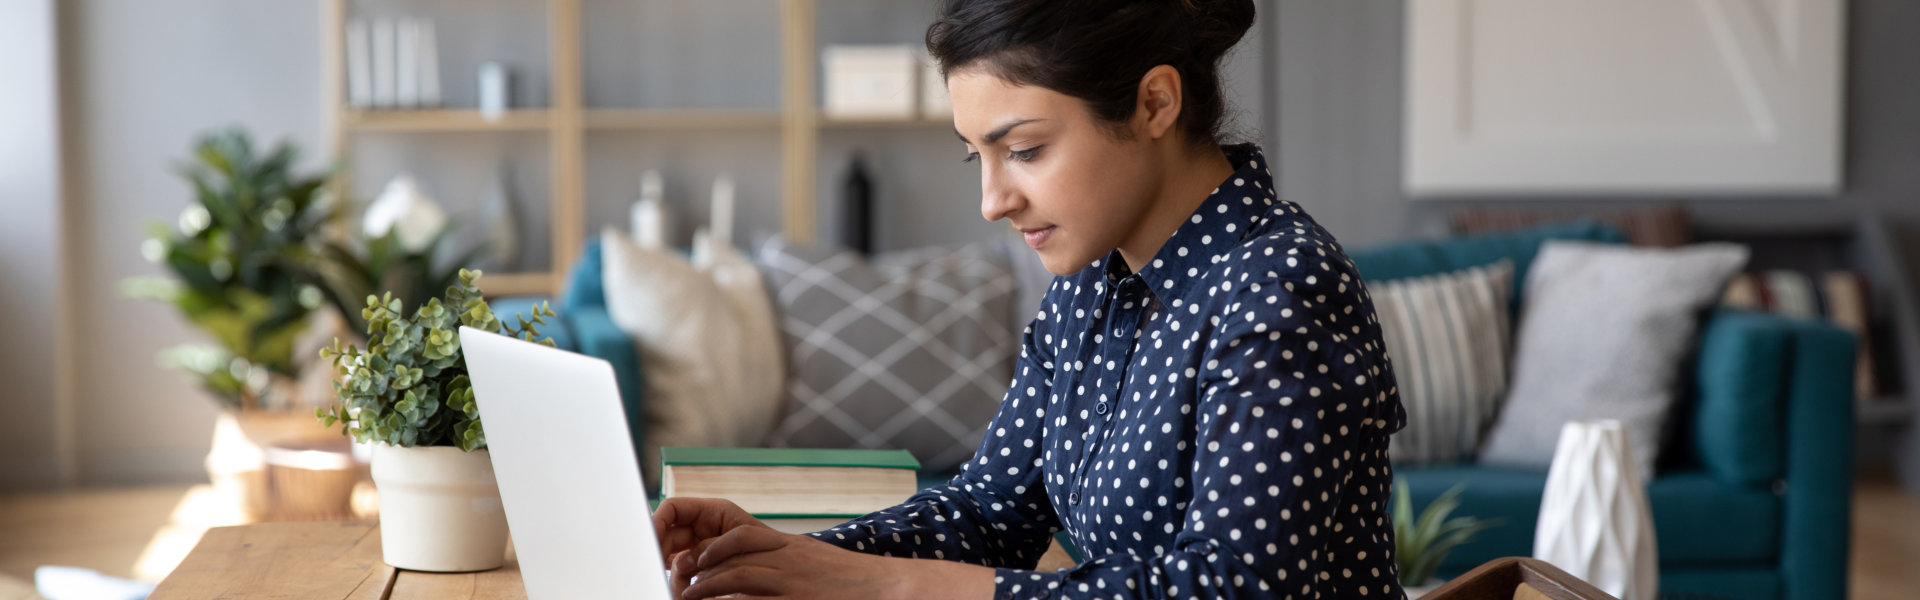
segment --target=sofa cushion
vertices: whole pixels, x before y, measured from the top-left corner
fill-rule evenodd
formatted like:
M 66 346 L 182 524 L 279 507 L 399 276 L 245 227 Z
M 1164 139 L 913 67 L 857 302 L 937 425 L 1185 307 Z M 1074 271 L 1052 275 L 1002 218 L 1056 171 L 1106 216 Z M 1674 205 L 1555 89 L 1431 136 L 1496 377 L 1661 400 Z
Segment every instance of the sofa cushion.
M 764 245 L 758 257 L 774 295 L 788 349 L 788 387 L 786 411 L 767 441 L 774 447 L 902 448 L 911 450 L 929 472 L 950 469 L 971 457 L 1011 380 L 1019 325 L 1009 321 L 1014 292 L 1013 274 L 1002 256 L 985 244 L 884 254 L 871 263 L 851 250 L 791 244 L 775 237 Z
M 1781 498 L 1766 489 L 1728 484 L 1701 470 L 1663 475 L 1647 487 L 1654 518 L 1657 550 L 1662 568 L 1674 565 L 1772 565 L 1778 561 L 1782 516 Z M 1498 557 L 1530 555 L 1547 473 L 1542 470 L 1471 466 L 1421 468 L 1396 468 L 1396 474 L 1407 479 L 1416 515 L 1437 496 L 1456 484 L 1465 484 L 1454 515 L 1502 519 L 1501 523 L 1456 549 L 1442 562 L 1442 573 L 1457 574 Z
M 1507 232 L 1462 236 L 1442 240 L 1414 241 L 1372 246 L 1351 250 L 1347 254 L 1368 283 L 1450 272 L 1493 263 L 1502 259 L 1511 259 L 1514 264 L 1514 281 L 1524 282 L 1541 244 L 1547 240 L 1574 240 L 1623 244 L 1627 238 L 1617 230 L 1593 220 L 1581 220 Z M 1514 313 L 1522 301 L 1523 286 L 1517 286 L 1510 303 Z
M 555 307 L 557 312 L 563 312 L 579 306 L 590 306 L 601 307 L 606 306 L 602 243 L 598 237 L 588 238 L 566 279 L 559 301 Z
M 712 278 L 674 251 L 640 247 L 617 230 L 607 229 L 601 237 L 608 314 L 614 323 L 633 339 L 647 384 L 641 466 L 651 488 L 658 479 L 658 448 L 666 446 L 722 447 L 754 445 L 765 432 L 764 415 L 773 412 L 776 399 L 753 398 L 741 384 L 744 378 L 769 375 L 744 371 L 742 322 L 726 292 Z
M 534 312 L 543 302 L 548 302 L 546 298 L 527 296 L 493 298 L 488 301 L 489 307 L 503 323 L 516 323 L 516 316 L 532 319 Z M 546 324 L 537 326 L 542 336 L 551 338 L 557 348 L 572 351 L 578 351 L 578 342 L 567 324 L 572 315 L 561 311 L 559 306 L 550 306 L 558 316 L 557 318 L 546 318 Z M 479 282 L 483 287 L 485 283 L 484 277 Z
M 1408 417 L 1406 427 L 1393 434 L 1390 452 L 1393 464 L 1448 464 L 1472 460 L 1506 390 L 1510 324 L 1506 303 L 1513 287 L 1511 259 L 1502 259 L 1494 264 L 1455 272 L 1376 283 L 1370 290 L 1384 341 L 1392 355 L 1395 380 Z
M 1670 250 L 1551 240 L 1544 244 L 1524 285 L 1529 296 L 1517 328 L 1510 393 L 1479 455 L 1480 463 L 1543 468 L 1552 460 L 1562 425 L 1572 420 L 1615 419 L 1623 424 L 1640 477 L 1651 478 L 1677 393 L 1681 365 L 1694 345 L 1698 314 L 1717 299 L 1727 280 L 1746 263 L 1748 250 L 1739 244 L 1701 244 Z
M 1692 408 L 1687 446 L 1705 469 L 1728 483 L 1759 485 L 1781 476 L 1784 458 L 1783 405 L 1789 331 L 1776 326 L 1774 317 L 1734 310 L 1718 310 L 1703 324 L 1696 372 L 1697 398 Z

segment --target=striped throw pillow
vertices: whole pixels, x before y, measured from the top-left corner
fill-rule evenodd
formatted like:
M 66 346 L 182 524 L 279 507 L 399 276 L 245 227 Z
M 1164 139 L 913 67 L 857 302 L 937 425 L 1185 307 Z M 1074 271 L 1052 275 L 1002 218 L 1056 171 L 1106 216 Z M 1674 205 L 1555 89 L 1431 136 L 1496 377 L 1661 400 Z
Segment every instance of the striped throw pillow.
M 1389 281 L 1370 286 L 1408 422 L 1390 443 L 1390 456 L 1394 464 L 1447 464 L 1471 460 L 1486 431 L 1491 427 L 1507 385 L 1511 326 L 1507 306 L 1513 290 L 1513 262 L 1504 259 L 1493 264 L 1449 273 Z

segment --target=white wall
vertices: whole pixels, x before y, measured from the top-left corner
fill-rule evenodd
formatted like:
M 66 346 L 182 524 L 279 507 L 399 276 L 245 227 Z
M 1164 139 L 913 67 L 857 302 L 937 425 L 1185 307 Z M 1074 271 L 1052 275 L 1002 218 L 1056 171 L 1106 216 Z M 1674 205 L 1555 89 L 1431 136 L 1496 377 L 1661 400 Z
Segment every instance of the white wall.
M 78 474 L 81 484 L 121 484 L 204 480 L 202 464 L 210 439 L 216 404 L 181 375 L 156 366 L 155 352 L 195 337 L 167 305 L 126 298 L 118 290 L 122 278 L 161 272 L 139 255 L 144 225 L 151 221 L 173 222 L 192 197 L 190 188 L 172 172 L 199 133 L 231 125 L 245 125 L 261 144 L 285 137 L 316 154 L 324 145 L 320 80 L 319 2 L 238 0 L 70 0 L 61 3 L 61 57 L 72 218 L 76 362 L 75 393 Z M 306 169 L 319 165 L 316 155 L 308 157 Z
M 0 4 L 0 81 L 9 81 L 7 93 L 0 93 L 0 319 L 5 319 L 8 343 L 0 347 L 0 456 L 0 491 L 51 487 L 59 481 L 56 358 L 67 342 L 60 330 L 61 232 L 56 58 L 53 0 L 19 0 Z

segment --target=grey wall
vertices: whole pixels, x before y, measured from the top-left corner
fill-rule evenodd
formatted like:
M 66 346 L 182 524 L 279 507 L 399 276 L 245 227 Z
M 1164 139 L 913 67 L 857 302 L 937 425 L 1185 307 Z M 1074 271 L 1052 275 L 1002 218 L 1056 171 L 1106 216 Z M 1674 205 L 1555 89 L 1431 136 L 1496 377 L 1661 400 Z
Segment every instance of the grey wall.
M 0 81 L 12 82 L 9 93 L 0 94 L 0 207 L 5 207 L 0 220 L 0 314 L 6 318 L 8 334 L 0 363 L 0 455 L 0 491 L 51 487 L 60 480 L 60 466 L 56 458 L 58 441 L 56 357 L 67 342 L 60 330 L 63 237 L 61 214 L 54 5 L 52 0 L 25 0 L 0 4 Z
M 1920 38 L 1910 31 L 1920 20 L 1920 3 L 1903 0 L 1856 0 L 1848 1 L 1845 147 L 1846 177 L 1844 192 L 1832 197 L 1660 198 L 1547 198 L 1524 200 L 1409 200 L 1400 190 L 1404 53 L 1402 0 L 1279 0 L 1277 10 L 1266 11 L 1278 32 L 1277 56 L 1269 69 L 1278 75 L 1278 128 L 1267 132 L 1269 147 L 1280 149 L 1280 190 L 1305 206 L 1348 245 L 1443 233 L 1448 214 L 1467 208 L 1576 208 L 1606 210 L 1677 203 L 1687 207 L 1702 227 L 1793 224 L 1815 216 L 1871 210 L 1882 214 L 1898 238 L 1913 239 L 1920 233 L 1920 109 L 1920 80 L 1912 65 L 1920 56 Z M 1920 245 L 1908 243 L 1905 252 L 1909 269 L 1920 269 Z
M 157 367 L 154 356 L 159 349 L 198 338 L 166 305 L 124 298 L 118 283 L 129 276 L 160 273 L 138 252 L 146 222 L 174 222 L 192 193 L 171 170 L 199 133 L 235 124 L 245 125 L 262 142 L 286 137 L 313 151 L 323 144 L 319 36 L 320 3 L 241 0 L 86 0 L 60 2 L 60 56 L 73 239 L 67 262 L 74 278 L 76 419 L 78 476 L 83 485 L 189 481 L 206 477 L 202 468 L 212 429 L 215 406 L 180 375 Z M 307 157 L 308 168 L 319 165 L 318 155 Z

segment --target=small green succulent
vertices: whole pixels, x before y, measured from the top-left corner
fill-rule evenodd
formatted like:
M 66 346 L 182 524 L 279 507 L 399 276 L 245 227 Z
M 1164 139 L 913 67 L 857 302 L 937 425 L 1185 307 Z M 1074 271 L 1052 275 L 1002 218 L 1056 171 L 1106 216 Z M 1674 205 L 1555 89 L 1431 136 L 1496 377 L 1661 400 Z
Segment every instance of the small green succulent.
M 553 346 L 551 338 L 541 338 L 536 326 L 546 324 L 545 318 L 558 316 L 544 303 L 534 309 L 531 319 L 516 314 L 517 326 L 504 324 L 494 315 L 475 283 L 482 272 L 462 269 L 457 283 L 447 288 L 444 300 L 432 297 L 409 318 L 404 317 L 402 302 L 389 293 L 382 297 L 368 296 L 362 315 L 366 322 L 367 344 L 364 349 L 334 341 L 332 347 L 320 350 L 322 357 L 331 359 L 339 377 L 335 384 L 337 402 L 316 409 L 316 416 L 327 427 L 344 422 L 346 432 L 359 442 L 380 442 L 395 446 L 456 446 L 467 452 L 486 447 L 486 439 L 463 357 L 458 329 L 462 325 Z
M 1395 557 L 1400 583 L 1409 586 L 1421 585 L 1433 576 L 1443 560 L 1454 548 L 1469 541 L 1480 532 L 1500 524 L 1501 519 L 1480 519 L 1468 516 L 1448 518 L 1459 505 L 1459 496 L 1465 484 L 1455 485 L 1439 496 L 1424 509 L 1417 520 L 1413 517 L 1410 487 L 1404 478 L 1396 476 L 1392 493 L 1392 517 L 1395 539 Z

